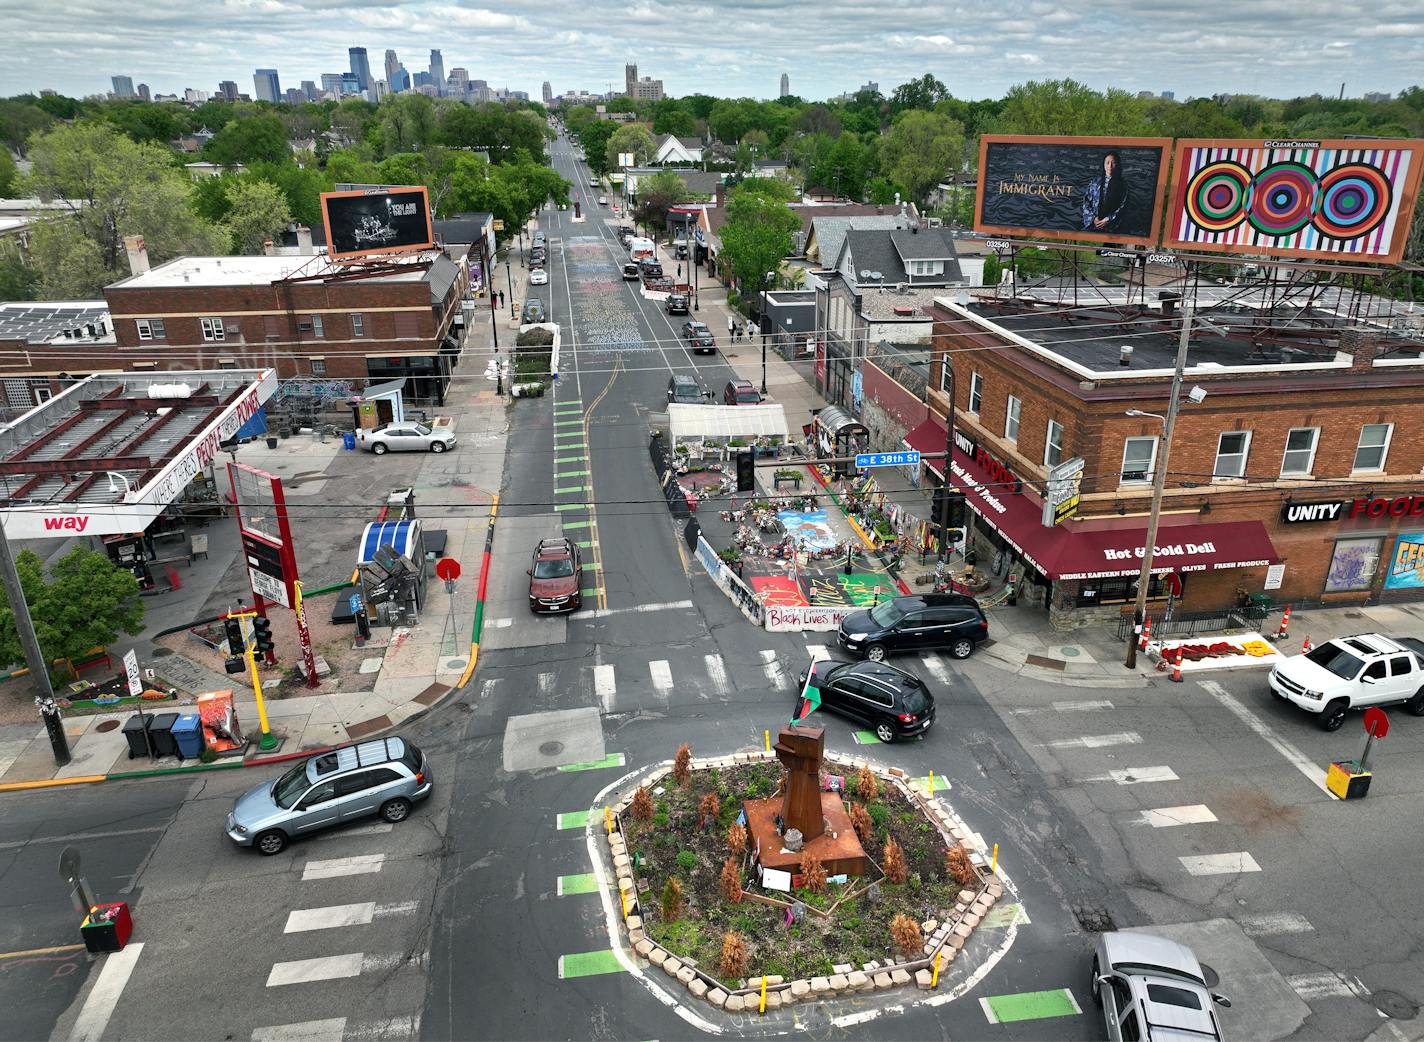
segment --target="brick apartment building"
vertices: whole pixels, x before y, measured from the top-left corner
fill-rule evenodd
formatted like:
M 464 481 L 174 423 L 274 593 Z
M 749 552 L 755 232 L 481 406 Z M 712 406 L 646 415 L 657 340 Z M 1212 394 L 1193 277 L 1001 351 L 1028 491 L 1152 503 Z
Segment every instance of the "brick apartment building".
M 437 250 L 388 263 L 360 265 L 334 263 L 323 256 L 184 257 L 137 273 L 104 289 L 116 342 L 103 369 L 142 370 L 273 367 L 281 378 L 306 377 L 349 381 L 353 387 L 405 377 L 408 397 L 442 403 L 459 349 L 457 321 L 469 270 Z
M 1172 444 L 1150 595 L 1159 610 L 1165 603 L 1172 573 L 1181 581 L 1180 611 L 1213 610 L 1234 605 L 1242 591 L 1288 602 L 1355 604 L 1424 597 L 1424 343 L 1316 310 L 1277 316 L 1217 310 L 1198 312 L 1212 323 L 1194 326 L 1183 390 L 1199 385 L 1207 397 L 1182 406 Z M 905 444 L 926 452 L 944 450 L 946 413 L 953 388 L 956 443 L 951 480 L 964 491 L 982 568 L 1002 556 L 1023 577 L 1023 599 L 1046 607 L 1058 626 L 1081 625 L 1131 611 L 1163 426 L 1151 416 L 1127 416 L 1127 409 L 1166 414 L 1179 325 L 1170 312 L 1066 309 L 1024 300 L 983 300 L 966 306 L 942 297 L 932 309 L 935 327 L 927 390 L 929 417 L 905 435 Z M 1083 460 L 1076 515 L 1055 524 L 1043 511 L 1049 469 L 1077 457 Z M 924 463 L 940 481 L 942 460 Z M 916 415 L 907 404 L 898 422 Z

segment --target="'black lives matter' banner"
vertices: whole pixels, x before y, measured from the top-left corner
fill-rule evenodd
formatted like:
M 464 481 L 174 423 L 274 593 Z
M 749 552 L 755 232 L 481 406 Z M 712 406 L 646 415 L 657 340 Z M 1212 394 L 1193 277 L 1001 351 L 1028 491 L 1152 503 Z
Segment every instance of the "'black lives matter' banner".
M 992 234 L 1152 246 L 1157 243 L 1171 141 L 1155 138 L 1036 137 L 984 135 L 981 139 L 975 230 Z

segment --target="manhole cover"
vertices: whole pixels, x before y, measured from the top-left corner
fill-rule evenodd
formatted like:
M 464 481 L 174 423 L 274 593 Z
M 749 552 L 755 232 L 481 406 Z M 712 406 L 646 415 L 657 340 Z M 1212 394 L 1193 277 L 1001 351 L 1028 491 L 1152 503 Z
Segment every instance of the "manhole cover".
M 1411 1019 L 1416 1016 L 1420 1008 L 1419 1004 L 1399 993 L 1388 990 L 1373 992 L 1372 997 L 1378 1009 L 1387 1016 L 1394 1019 Z
M 1200 963 L 1201 968 L 1205 984 L 1208 990 L 1215 989 L 1218 985 L 1220 981 L 1219 974 L 1209 965 L 1205 963 Z
M 539 751 L 542 755 L 549 756 L 555 756 L 561 753 L 564 748 L 564 743 L 557 741 L 550 741 L 542 743 L 539 747 Z
M 95 730 L 99 732 L 107 732 L 119 727 L 119 721 L 115 720 L 105 720 L 96 725 Z

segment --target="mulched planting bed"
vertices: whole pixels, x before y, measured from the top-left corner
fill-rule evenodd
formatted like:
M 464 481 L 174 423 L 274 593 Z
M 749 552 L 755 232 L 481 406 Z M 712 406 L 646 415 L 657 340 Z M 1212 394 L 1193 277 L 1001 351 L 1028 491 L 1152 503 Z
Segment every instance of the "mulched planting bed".
M 821 895 L 799 887 L 789 897 L 814 908 L 828 909 L 846 894 L 874 881 L 880 894 L 872 901 L 862 894 L 845 901 L 825 918 L 809 911 L 788 927 L 785 910 L 744 897 L 736 903 L 724 899 L 721 883 L 729 827 L 737 818 L 743 799 L 769 798 L 777 793 L 782 773 L 780 764 L 764 762 L 693 771 L 685 789 L 669 774 L 650 792 L 655 814 L 647 823 L 626 811 L 621 818 L 629 855 L 641 855 L 637 876 L 644 931 L 653 941 L 715 977 L 722 977 L 720 958 L 724 934 L 733 929 L 744 937 L 748 952 L 747 978 L 778 974 L 788 980 L 831 974 L 835 965 L 898 962 L 906 958 L 891 940 L 890 921 L 901 912 L 917 922 L 944 918 L 962 887 L 945 870 L 945 838 L 896 786 L 879 777 L 876 799 L 861 799 L 855 774 L 846 776 L 845 803 L 864 805 L 875 827 L 862 845 L 874 864 L 866 877 L 828 886 Z M 887 882 L 882 871 L 887 835 L 901 846 L 909 875 L 905 883 Z M 681 882 L 684 908 L 671 922 L 663 917 L 659 901 L 669 878 Z M 751 893 L 786 900 L 788 895 L 759 887 L 749 853 L 740 857 L 743 887 Z M 715 792 L 721 805 L 715 821 L 699 822 L 701 800 Z

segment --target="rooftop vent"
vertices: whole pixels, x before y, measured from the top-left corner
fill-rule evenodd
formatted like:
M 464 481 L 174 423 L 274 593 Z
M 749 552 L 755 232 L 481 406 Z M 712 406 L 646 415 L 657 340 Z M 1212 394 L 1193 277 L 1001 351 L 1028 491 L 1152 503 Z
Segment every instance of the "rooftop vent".
M 1131 365 L 1134 349 L 1132 345 L 1121 345 L 1119 351 L 1119 365 L 1123 367 L 1127 367 Z

